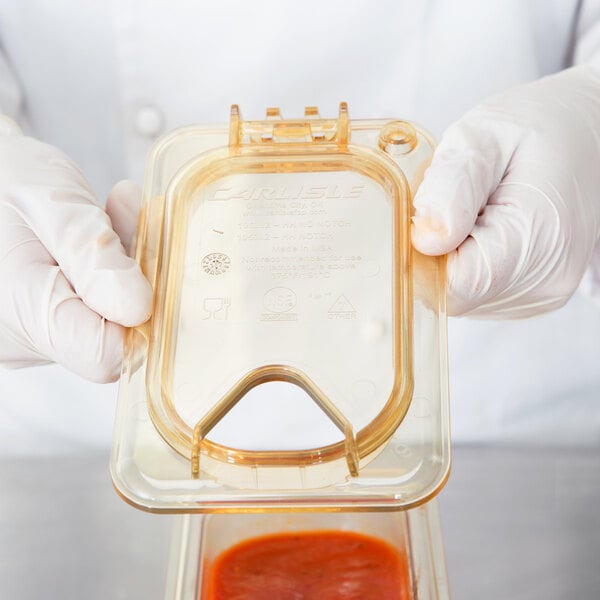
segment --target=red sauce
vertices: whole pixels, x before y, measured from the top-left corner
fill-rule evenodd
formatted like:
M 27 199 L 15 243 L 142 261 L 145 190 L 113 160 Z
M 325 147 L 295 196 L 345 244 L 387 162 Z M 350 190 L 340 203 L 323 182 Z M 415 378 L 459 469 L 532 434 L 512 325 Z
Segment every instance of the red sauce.
M 380 539 L 352 532 L 334 531 L 308 531 L 276 534 L 250 539 L 235 545 L 218 556 L 209 572 L 203 600 L 407 600 L 411 598 L 407 556 Z

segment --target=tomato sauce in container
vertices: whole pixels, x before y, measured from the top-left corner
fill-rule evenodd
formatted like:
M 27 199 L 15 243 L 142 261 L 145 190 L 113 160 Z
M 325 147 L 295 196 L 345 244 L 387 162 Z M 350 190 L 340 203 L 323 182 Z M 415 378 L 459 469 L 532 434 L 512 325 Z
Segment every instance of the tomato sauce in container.
M 412 596 L 408 560 L 405 554 L 379 538 L 351 531 L 329 530 L 315 530 L 278 533 L 247 539 L 222 552 L 214 561 L 209 571 L 202 600 L 410 600 Z

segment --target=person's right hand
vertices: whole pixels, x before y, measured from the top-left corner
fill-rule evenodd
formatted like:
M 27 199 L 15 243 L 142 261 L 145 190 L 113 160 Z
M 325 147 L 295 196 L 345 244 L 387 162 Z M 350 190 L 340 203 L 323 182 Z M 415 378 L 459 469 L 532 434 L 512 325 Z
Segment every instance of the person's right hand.
M 16 126 L 7 121 L 0 121 L 0 364 L 10 367 L 21 367 L 56 362 L 92 381 L 109 382 L 119 378 L 124 327 L 138 325 L 148 319 L 151 311 L 152 290 L 136 262 L 128 257 L 109 217 L 96 201 L 88 183 L 76 165 L 58 149 L 21 134 Z M 127 203 L 135 202 L 135 190 L 129 183 L 120 183 L 110 192 L 108 203 L 118 220 L 126 223 Z

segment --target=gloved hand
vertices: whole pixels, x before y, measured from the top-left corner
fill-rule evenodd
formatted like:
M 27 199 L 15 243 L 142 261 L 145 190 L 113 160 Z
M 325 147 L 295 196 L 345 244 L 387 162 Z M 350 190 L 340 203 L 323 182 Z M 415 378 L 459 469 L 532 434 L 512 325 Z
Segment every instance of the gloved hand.
M 561 307 L 575 291 L 589 262 L 600 234 L 600 73 L 591 66 L 580 66 L 507 91 L 484 102 L 469 112 L 444 134 L 415 198 L 412 237 L 414 246 L 422 253 L 434 255 L 448 253 L 448 312 L 455 315 L 464 314 L 487 318 L 506 319 L 526 317 Z
M 135 261 L 127 256 L 109 217 L 96 202 L 88 183 L 76 165 L 58 149 L 22 135 L 9 121 L 0 122 L 0 365 L 19 367 L 57 362 L 88 379 L 100 382 L 115 381 L 119 375 L 124 327 L 140 324 L 148 319 L 151 309 L 151 288 Z M 117 230 L 130 240 L 135 219 L 136 192 L 128 182 L 117 185 L 108 197 L 107 210 L 113 214 Z

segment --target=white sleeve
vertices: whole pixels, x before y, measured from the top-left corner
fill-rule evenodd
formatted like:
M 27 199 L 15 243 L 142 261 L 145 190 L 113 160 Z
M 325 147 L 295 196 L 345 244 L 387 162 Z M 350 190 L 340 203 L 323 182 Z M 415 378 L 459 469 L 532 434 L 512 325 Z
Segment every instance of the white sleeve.
M 17 78 L 3 50 L 0 47 L 0 113 L 9 117 L 16 122 L 22 122 L 23 114 L 23 94 Z

